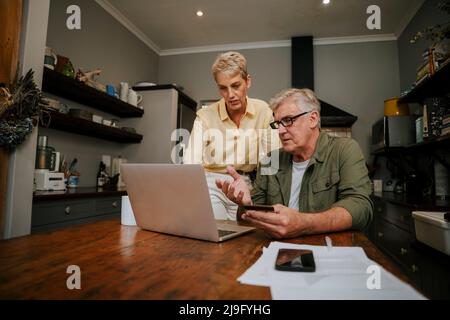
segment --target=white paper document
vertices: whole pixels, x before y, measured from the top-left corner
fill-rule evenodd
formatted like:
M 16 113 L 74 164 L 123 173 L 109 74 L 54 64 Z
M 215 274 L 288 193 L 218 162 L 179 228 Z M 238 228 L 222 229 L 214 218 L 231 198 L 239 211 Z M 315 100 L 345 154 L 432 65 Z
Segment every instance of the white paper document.
M 401 281 L 366 256 L 362 248 L 358 247 L 334 247 L 318 246 L 302 245 L 276 242 L 272 242 L 268 248 L 263 248 L 263 255 L 245 272 L 237 280 L 244 284 L 266 286 L 270 287 L 273 299 L 294 300 L 307 299 L 400 299 L 424 299 L 424 297 L 407 284 Z M 313 251 L 316 267 L 316 271 L 312 273 L 302 272 L 289 272 L 276 270 L 274 266 L 278 250 L 283 248 L 290 249 L 305 249 Z

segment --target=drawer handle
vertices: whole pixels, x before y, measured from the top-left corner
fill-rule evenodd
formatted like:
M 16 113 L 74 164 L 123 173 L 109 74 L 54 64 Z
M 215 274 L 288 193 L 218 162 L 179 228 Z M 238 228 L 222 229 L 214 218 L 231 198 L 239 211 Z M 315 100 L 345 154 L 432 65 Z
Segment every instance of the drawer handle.
M 378 237 L 381 238 L 385 235 L 381 232 L 378 232 Z
M 71 210 L 70 206 L 67 206 L 65 209 L 65 214 L 68 215 L 70 214 Z
M 112 207 L 114 208 L 118 208 L 118 203 L 119 202 L 115 201 L 112 203 Z
M 415 265 L 411 265 L 413 266 L 411 268 L 413 273 L 417 273 L 415 272 L 419 271 L 419 268 Z
M 400 251 L 401 255 L 406 255 L 408 252 L 408 250 L 403 248 L 401 248 Z

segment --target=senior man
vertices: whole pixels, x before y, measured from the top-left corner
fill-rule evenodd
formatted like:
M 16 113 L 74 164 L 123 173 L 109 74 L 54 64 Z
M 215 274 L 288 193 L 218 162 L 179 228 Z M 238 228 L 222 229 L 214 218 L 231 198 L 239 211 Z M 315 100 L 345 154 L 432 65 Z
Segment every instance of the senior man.
M 217 181 L 217 185 L 229 199 L 240 205 L 261 204 L 273 205 L 275 212 L 247 211 L 243 213 L 242 218 L 276 238 L 290 238 L 308 234 L 334 232 L 349 229 L 363 229 L 372 221 L 373 205 L 370 198 L 371 188 L 365 161 L 360 148 L 354 139 L 332 137 L 320 131 L 320 104 L 314 93 L 308 89 L 288 89 L 278 94 L 270 103 L 270 107 L 273 111 L 275 121 L 270 124 L 272 128 L 277 129 L 282 145 L 279 156 L 279 171 L 271 176 L 262 174 L 263 165 L 258 166 L 257 177 L 251 192 L 243 182 L 242 178 L 231 166 L 226 169 L 233 178 L 233 182 Z

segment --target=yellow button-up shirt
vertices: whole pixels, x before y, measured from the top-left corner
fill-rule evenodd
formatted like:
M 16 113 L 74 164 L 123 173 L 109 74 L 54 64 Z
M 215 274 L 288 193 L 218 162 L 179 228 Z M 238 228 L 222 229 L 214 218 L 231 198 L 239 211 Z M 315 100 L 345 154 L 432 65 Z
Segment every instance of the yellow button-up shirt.
M 273 121 L 272 111 L 264 101 L 256 99 L 247 98 L 247 106 L 239 127 L 229 118 L 224 99 L 212 104 L 206 108 L 197 111 L 197 117 L 194 123 L 189 142 L 184 154 L 184 164 L 202 164 L 207 171 L 219 173 L 226 173 L 226 165 L 232 165 L 237 170 L 244 172 L 251 172 L 256 168 L 259 160 L 269 152 L 280 147 L 280 143 L 277 130 L 271 129 L 269 124 Z

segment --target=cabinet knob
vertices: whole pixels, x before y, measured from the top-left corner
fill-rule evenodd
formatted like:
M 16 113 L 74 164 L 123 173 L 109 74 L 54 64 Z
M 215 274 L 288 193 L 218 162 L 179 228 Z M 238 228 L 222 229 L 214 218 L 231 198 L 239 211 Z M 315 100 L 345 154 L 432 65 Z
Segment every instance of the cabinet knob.
M 69 215 L 71 211 L 71 207 L 69 206 L 68 205 L 65 209 L 65 214 L 68 215 Z
M 419 269 L 416 265 L 412 265 L 411 269 L 413 273 L 417 273 L 415 272 L 419 271 Z
M 403 248 L 401 248 L 400 251 L 401 255 L 406 255 L 408 252 L 408 250 Z
M 112 207 L 114 208 L 118 208 L 118 203 L 119 202 L 115 201 L 112 203 Z
M 378 237 L 381 238 L 385 235 L 381 232 L 378 232 Z

